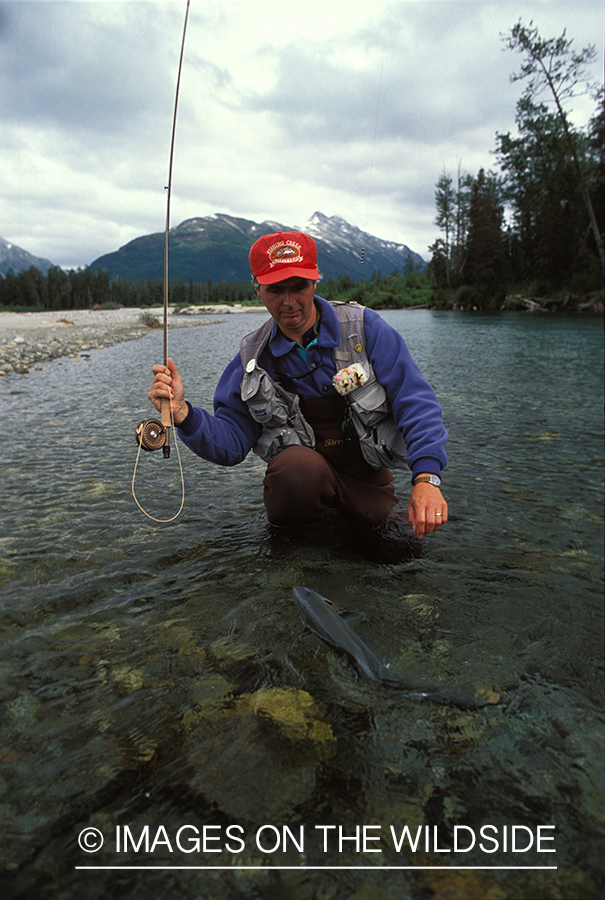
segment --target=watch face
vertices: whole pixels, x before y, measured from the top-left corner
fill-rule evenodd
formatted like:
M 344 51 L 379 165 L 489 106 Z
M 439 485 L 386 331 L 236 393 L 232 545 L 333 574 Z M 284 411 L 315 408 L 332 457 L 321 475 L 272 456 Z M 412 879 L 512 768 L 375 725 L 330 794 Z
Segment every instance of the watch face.
M 432 475 L 430 476 L 429 477 L 429 483 L 430 483 L 435 486 L 440 486 L 441 482 L 440 478 L 438 476 Z

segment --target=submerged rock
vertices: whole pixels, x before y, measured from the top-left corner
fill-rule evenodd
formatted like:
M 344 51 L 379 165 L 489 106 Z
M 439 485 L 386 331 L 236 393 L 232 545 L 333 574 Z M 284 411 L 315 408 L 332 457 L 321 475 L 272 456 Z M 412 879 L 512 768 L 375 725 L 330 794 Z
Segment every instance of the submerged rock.
M 492 877 L 472 872 L 465 872 L 437 871 L 424 874 L 423 880 L 427 890 L 431 895 L 450 900 L 506 900 L 510 896 Z M 435 860 L 436 865 L 442 860 Z
M 179 770 L 186 768 L 188 787 L 238 822 L 278 821 L 280 817 L 291 817 L 293 809 L 311 798 L 315 789 L 317 769 L 324 760 L 335 752 L 336 742 L 329 725 L 324 719 L 310 695 L 291 689 L 265 688 L 252 694 L 244 695 L 237 699 L 231 708 L 219 710 L 201 719 L 198 727 L 190 731 L 185 746 L 184 757 L 173 763 Z
M 310 741 L 320 744 L 329 744 L 335 741 L 330 725 L 321 716 L 313 699 L 306 691 L 274 687 L 260 690 L 252 694 L 243 695 L 239 698 L 238 706 L 244 713 L 248 710 L 269 720 L 278 727 L 285 737 L 293 741 Z
M 42 704 L 38 697 L 29 692 L 24 692 L 6 704 L 6 709 L 4 727 L 5 738 L 22 732 L 31 727 L 37 720 Z

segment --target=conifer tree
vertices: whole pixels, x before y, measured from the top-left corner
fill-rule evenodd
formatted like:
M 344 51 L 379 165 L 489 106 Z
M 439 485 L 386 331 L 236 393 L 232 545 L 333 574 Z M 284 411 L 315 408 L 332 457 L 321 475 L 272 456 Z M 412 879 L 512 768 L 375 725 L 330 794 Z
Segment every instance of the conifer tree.
M 525 27 L 520 19 L 507 35 L 502 36 L 508 49 L 515 50 L 525 55 L 520 71 L 510 76 L 512 81 L 529 79 L 524 96 L 532 102 L 541 94 L 547 91 L 552 95 L 575 168 L 576 174 L 603 269 L 605 270 L 603 239 L 594 210 L 588 184 L 584 155 L 576 137 L 570 126 L 564 106 L 565 102 L 579 95 L 596 91 L 597 86 L 588 80 L 588 66 L 596 57 L 595 45 L 589 45 L 577 53 L 572 47 L 573 40 L 566 38 L 566 29 L 559 38 L 543 39 L 532 21 Z

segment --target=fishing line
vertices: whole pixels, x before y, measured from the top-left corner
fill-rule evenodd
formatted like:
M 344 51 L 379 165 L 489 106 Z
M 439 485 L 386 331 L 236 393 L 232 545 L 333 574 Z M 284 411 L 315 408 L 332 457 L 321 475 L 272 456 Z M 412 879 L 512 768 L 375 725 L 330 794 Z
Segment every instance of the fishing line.
M 172 516 L 168 518 L 157 518 L 146 511 L 137 498 L 135 487 L 136 476 L 141 450 L 149 448 L 144 445 L 143 440 L 137 438 L 138 442 L 138 448 L 134 466 L 131 486 L 133 499 L 140 510 L 150 519 L 158 523 L 168 523 L 175 520 L 180 514 L 184 506 L 185 498 L 185 491 L 184 476 L 178 442 L 176 445 L 177 455 L 181 485 L 181 501 L 177 512 Z M 155 420 L 148 420 L 140 425 L 148 425 L 151 431 L 154 427 L 151 423 Z M 171 422 L 174 423 L 171 414 Z
M 135 435 L 138 445 L 132 480 L 132 494 L 136 504 L 147 517 L 157 522 L 170 522 L 177 518 L 184 506 L 185 494 L 184 478 L 178 442 L 176 444 L 181 483 L 181 502 L 177 513 L 170 518 L 158 519 L 148 513 L 142 506 L 136 496 L 135 483 L 138 464 L 141 450 L 154 451 L 161 448 L 165 459 L 170 458 L 170 428 L 174 426 L 174 422 L 170 398 L 161 398 L 160 420 L 150 419 L 140 422 L 135 430 Z M 178 103 L 190 2 L 187 0 L 180 53 L 176 86 L 169 159 L 168 183 L 165 189 L 167 193 L 164 253 L 163 310 L 163 353 L 164 365 L 167 366 L 168 354 L 168 296 L 169 292 L 168 271 L 171 192 Z
M 383 49 L 379 78 L 378 89 L 376 103 L 376 108 L 370 165 L 370 171 L 368 188 L 366 206 L 366 213 L 363 231 L 367 232 L 367 226 L 372 188 L 376 142 L 382 85 L 383 70 L 384 64 L 384 46 Z M 365 247 L 362 246 L 360 257 L 360 267 L 364 266 Z

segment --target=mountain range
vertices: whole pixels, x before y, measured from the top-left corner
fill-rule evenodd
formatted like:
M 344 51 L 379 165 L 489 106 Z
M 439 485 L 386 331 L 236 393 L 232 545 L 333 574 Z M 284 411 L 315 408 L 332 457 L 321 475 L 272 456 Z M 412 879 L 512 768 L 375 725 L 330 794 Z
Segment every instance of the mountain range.
M 45 275 L 54 264 L 48 260 L 36 257 L 19 247 L 11 243 L 0 237 L 0 275 L 5 275 L 11 270 L 16 274 L 32 267 L 36 268 Z
M 380 239 L 364 232 L 337 216 L 328 217 L 317 211 L 308 221 L 298 227 L 271 221 L 257 222 L 220 213 L 205 217 L 188 219 L 169 231 L 169 278 L 195 282 L 212 281 L 249 281 L 248 253 L 252 243 L 262 235 L 279 231 L 302 231 L 312 236 L 317 243 L 319 268 L 324 280 L 347 274 L 354 281 L 369 279 L 376 270 L 388 275 L 396 269 L 404 272 L 411 264 L 417 272 L 426 268 L 426 261 L 406 245 Z M 137 237 L 114 252 L 103 255 L 89 264 L 92 270 L 105 269 L 111 276 L 138 279 L 163 278 L 165 231 Z M 0 238 L 0 274 L 5 274 L 11 269 L 16 273 L 34 266 L 45 274 L 54 263 L 34 256 Z
M 323 279 L 334 278 L 345 273 L 355 280 L 368 279 L 376 269 L 388 275 L 396 269 L 404 271 L 411 263 L 418 272 L 426 268 L 426 262 L 407 246 L 379 239 L 364 232 L 336 216 L 328 217 L 318 211 L 302 226 L 291 226 L 272 221 L 256 222 L 219 213 L 208 217 L 188 219 L 169 231 L 169 277 L 199 282 L 204 280 L 249 281 L 248 253 L 251 245 L 261 236 L 272 232 L 298 230 L 311 235 L 317 243 L 319 267 Z M 103 268 L 113 276 L 140 278 L 163 278 L 165 232 L 135 238 L 115 252 L 100 257 L 90 264 L 92 269 Z

